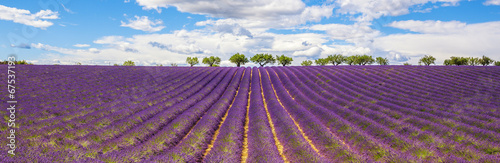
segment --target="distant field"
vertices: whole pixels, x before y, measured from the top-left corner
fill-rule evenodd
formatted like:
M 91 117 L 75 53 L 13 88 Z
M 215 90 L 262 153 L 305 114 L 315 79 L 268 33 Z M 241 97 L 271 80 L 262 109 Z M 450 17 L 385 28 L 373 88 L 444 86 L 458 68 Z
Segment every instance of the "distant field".
M 8 135 L 6 122 L 2 123 L 0 141 L 5 152 L 0 153 L 0 162 L 34 162 L 125 162 L 153 161 L 164 162 L 338 162 L 409 162 L 459 162 L 463 161 L 482 162 L 500 162 L 500 66 L 317 66 L 295 67 L 240 68 L 109 66 L 55 66 L 27 65 L 16 67 L 18 108 L 17 112 L 16 157 L 10 157 L 7 153 Z M 8 105 L 4 102 L 0 114 L 8 121 Z M 4 89 L 0 92 L 1 101 L 7 101 L 8 91 Z M 0 86 L 6 88 L 7 76 L 2 72 Z M 7 70 L 6 66 L 0 66 L 3 71 Z

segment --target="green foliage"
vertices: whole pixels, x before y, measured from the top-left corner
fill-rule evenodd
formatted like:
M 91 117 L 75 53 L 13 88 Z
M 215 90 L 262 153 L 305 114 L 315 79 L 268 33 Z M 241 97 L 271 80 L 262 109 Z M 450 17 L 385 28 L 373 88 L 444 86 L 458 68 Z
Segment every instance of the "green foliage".
M 345 57 L 340 54 L 336 54 L 334 55 L 330 55 L 326 58 L 328 61 L 328 62 L 333 64 L 334 65 L 338 65 L 343 63 L 346 59 L 346 57 Z
M 411 66 L 411 64 L 407 62 L 406 61 L 403 65 L 407 66 Z
M 118 66 L 120 65 L 115 63 L 113 66 Z
M 320 58 L 315 60 L 316 65 L 324 66 L 324 65 L 328 64 L 329 60 L 328 62 L 328 59 L 324 58 Z
M 286 57 L 284 54 L 280 56 L 276 56 L 276 59 L 279 65 L 284 65 L 282 66 L 290 65 L 292 63 L 293 59 L 290 57 Z
M 25 60 L 22 60 L 18 61 L 14 61 L 14 64 L 17 65 L 34 65 L 31 63 L 29 63 Z M 0 64 L 7 64 L 10 62 L 6 60 L 7 61 L 0 61 Z
M 463 65 L 467 65 L 468 61 L 468 59 L 464 57 L 456 57 L 452 56 L 451 58 L 450 56 L 450 64 L 452 65 L 456 65 L 458 66 Z
M 345 58 L 345 62 L 349 65 L 351 65 L 356 64 L 357 56 L 349 56 Z
M 371 57 L 373 56 L 363 55 L 354 55 L 346 58 L 346 63 L 350 65 L 360 65 L 373 64 L 375 61 L 376 60 Z
M 448 66 L 452 65 L 451 62 L 451 60 L 449 59 L 445 59 L 443 65 Z
M 203 63 L 209 65 L 209 67 L 219 67 L 218 65 L 220 64 L 221 60 L 219 57 L 209 56 L 211 57 L 207 57 L 203 58 L 202 64 Z
M 237 67 L 240 67 L 240 65 L 244 65 L 244 64 L 249 62 L 249 60 L 244 56 L 246 55 L 242 54 L 237 53 L 235 54 L 234 55 L 230 57 L 229 61 L 232 63 L 238 64 L 237 65 Z
M 164 65 L 160 64 L 156 64 L 156 66 L 162 67 Z
M 170 65 L 173 67 L 177 67 L 178 66 L 177 63 L 171 63 Z
M 128 60 L 124 62 L 123 65 L 124 66 L 135 66 L 135 63 L 133 61 L 129 60 Z
M 265 53 L 267 54 L 260 53 L 262 54 L 257 54 L 250 58 L 251 61 L 258 64 L 262 67 L 266 65 L 267 64 L 274 64 L 275 62 L 275 61 L 274 57 L 270 54 Z
M 302 62 L 301 65 L 304 66 L 311 66 L 313 62 L 310 60 L 306 60 Z
M 470 57 L 468 58 L 467 59 L 467 65 L 476 66 L 474 65 L 479 65 L 479 58 Z
M 484 65 L 482 66 L 486 66 L 494 62 L 493 60 L 488 57 L 487 57 L 483 55 L 481 59 L 480 57 L 478 60 L 479 64 Z M 496 62 L 495 63 L 496 65 Z
M 196 57 L 187 57 L 186 62 L 187 63 L 192 67 L 197 64 L 199 63 L 198 58 Z
M 500 61 L 497 61 L 495 62 L 494 63 L 495 66 L 500 66 Z
M 423 64 L 422 63 L 426 65 L 427 66 L 429 66 L 431 64 L 435 64 L 436 57 L 435 59 L 434 57 L 430 55 L 426 55 L 419 60 L 419 64 Z
M 386 58 L 378 57 L 377 56 L 376 61 L 379 65 L 388 65 L 389 64 L 389 60 Z
M 79 62 L 76 62 L 75 65 L 83 65 Z

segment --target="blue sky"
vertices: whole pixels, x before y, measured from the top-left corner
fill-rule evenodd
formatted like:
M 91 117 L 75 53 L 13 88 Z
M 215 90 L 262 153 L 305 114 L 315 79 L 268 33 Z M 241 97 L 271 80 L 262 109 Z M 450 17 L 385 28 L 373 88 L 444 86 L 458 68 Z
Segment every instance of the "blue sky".
M 401 64 L 405 62 L 416 64 L 423 55 L 434 55 L 437 59 L 437 64 L 441 64 L 443 60 L 452 56 L 478 57 L 484 55 L 496 60 L 500 59 L 500 0 L 463 1 L 457 0 L 403 0 L 399 1 L 381 0 L 329 0 L 325 1 L 307 0 L 256 0 L 249 2 L 241 0 L 216 1 L 212 0 L 127 0 L 123 1 L 101 0 L 78 1 L 74 0 L 49 0 L 27 1 L 4 0 L 0 2 L 0 51 L 5 58 L 10 54 L 17 54 L 19 58 L 38 64 L 73 64 L 78 63 L 94 65 L 122 64 L 125 60 L 133 60 L 139 65 L 174 64 L 185 65 L 185 57 L 194 57 L 219 56 L 223 60 L 221 66 L 233 66 L 228 60 L 230 56 L 238 52 L 250 57 L 257 53 L 285 54 L 294 58 L 293 65 L 300 65 L 301 61 L 322 58 L 332 54 L 342 54 L 347 55 L 364 54 L 389 58 L 391 64 Z M 250 63 L 246 66 L 256 66 Z

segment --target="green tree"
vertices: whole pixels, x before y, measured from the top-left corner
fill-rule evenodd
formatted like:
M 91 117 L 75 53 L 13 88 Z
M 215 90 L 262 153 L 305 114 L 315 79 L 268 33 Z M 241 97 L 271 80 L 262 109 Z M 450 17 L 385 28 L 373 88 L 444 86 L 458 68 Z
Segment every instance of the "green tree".
M 171 63 L 170 65 L 173 67 L 177 67 L 178 66 L 177 63 Z
M 389 64 L 389 60 L 386 58 L 378 57 L 377 56 L 376 61 L 379 65 L 388 65 Z
M 500 61 L 497 61 L 495 62 L 494 63 L 495 66 L 500 66 Z
M 479 58 L 470 57 L 468 58 L 467 59 L 467 65 L 469 65 L 474 66 L 479 65 Z
M 196 57 L 187 57 L 186 62 L 187 63 L 192 67 L 197 64 L 199 63 L 198 58 Z
M 234 55 L 230 57 L 229 61 L 232 63 L 234 63 L 238 66 L 236 67 L 240 67 L 240 65 L 244 65 L 244 64 L 249 62 L 249 60 L 244 56 L 246 55 L 242 54 L 237 53 L 235 54 Z
M 333 64 L 334 65 L 338 65 L 343 63 L 346 59 L 345 57 L 340 54 L 336 54 L 334 55 L 330 55 L 326 58 L 328 61 L 328 62 Z
M 76 62 L 75 65 L 83 65 L 79 62 Z
M 356 64 L 358 59 L 358 55 L 352 55 L 354 56 L 349 56 L 345 58 L 345 62 L 349 65 L 351 65 Z
M 403 65 L 407 66 L 411 66 L 411 64 L 407 62 L 406 61 Z
M 113 66 L 118 66 L 120 65 L 115 63 Z
M 355 62 L 356 64 L 361 65 L 371 64 L 375 62 L 375 60 L 371 57 L 373 56 L 364 55 L 358 56 L 360 55 L 356 55 Z
M 266 65 L 267 64 L 274 64 L 275 62 L 275 61 L 274 57 L 270 54 L 265 53 L 267 54 L 260 53 L 262 54 L 257 54 L 250 58 L 251 61 L 258 64 L 262 67 Z
M 306 60 L 302 62 L 301 65 L 304 66 L 311 66 L 313 62 L 310 60 Z
M 292 63 L 293 59 L 290 57 L 288 57 L 283 54 L 283 55 L 280 56 L 276 56 L 276 61 L 277 61 L 279 65 L 284 65 L 282 66 L 290 65 Z
M 135 63 L 133 61 L 129 60 L 128 60 L 124 62 L 123 65 L 124 66 L 135 66 Z
M 483 55 L 481 59 L 480 57 L 478 60 L 479 64 L 484 65 L 482 66 L 486 66 L 494 62 L 493 60 L 488 57 L 487 57 Z
M 324 66 L 325 65 L 329 63 L 328 59 L 324 58 L 320 58 L 315 60 L 316 65 Z
M 427 66 L 429 66 L 431 64 L 435 64 L 436 57 L 435 59 L 434 57 L 430 55 L 426 55 L 419 60 L 419 65 L 423 63 L 424 64 Z
M 464 57 L 456 57 L 452 56 L 451 58 L 450 56 L 450 61 L 452 65 L 456 65 L 458 66 L 463 65 L 467 65 L 468 61 L 468 59 Z
M 209 65 L 209 67 L 219 67 L 219 65 L 221 61 L 222 60 L 218 57 L 211 56 L 209 57 L 205 57 L 202 62 L 203 63 Z
M 452 65 L 451 60 L 449 59 L 445 59 L 443 65 L 448 66 Z

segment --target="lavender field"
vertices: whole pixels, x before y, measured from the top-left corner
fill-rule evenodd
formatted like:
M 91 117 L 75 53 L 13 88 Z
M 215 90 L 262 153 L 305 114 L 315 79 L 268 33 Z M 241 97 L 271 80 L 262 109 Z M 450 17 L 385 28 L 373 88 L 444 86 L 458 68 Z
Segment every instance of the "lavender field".
M 337 162 L 500 162 L 500 66 L 321 66 L 246 68 L 226 67 L 151 67 L 129 66 L 65 66 L 21 65 L 16 67 L 17 105 L 16 155 L 12 157 L 4 151 L 0 155 L 0 162 L 129 162 Z M 1 125 L 2 148 L 7 151 L 7 125 Z M 8 121 L 7 104 L 4 103 L 1 115 Z M 7 91 L 0 91 L 3 102 L 7 100 Z M 1 73 L 2 78 L 6 79 L 6 73 Z M 3 82 L 0 86 L 5 88 L 7 83 Z

